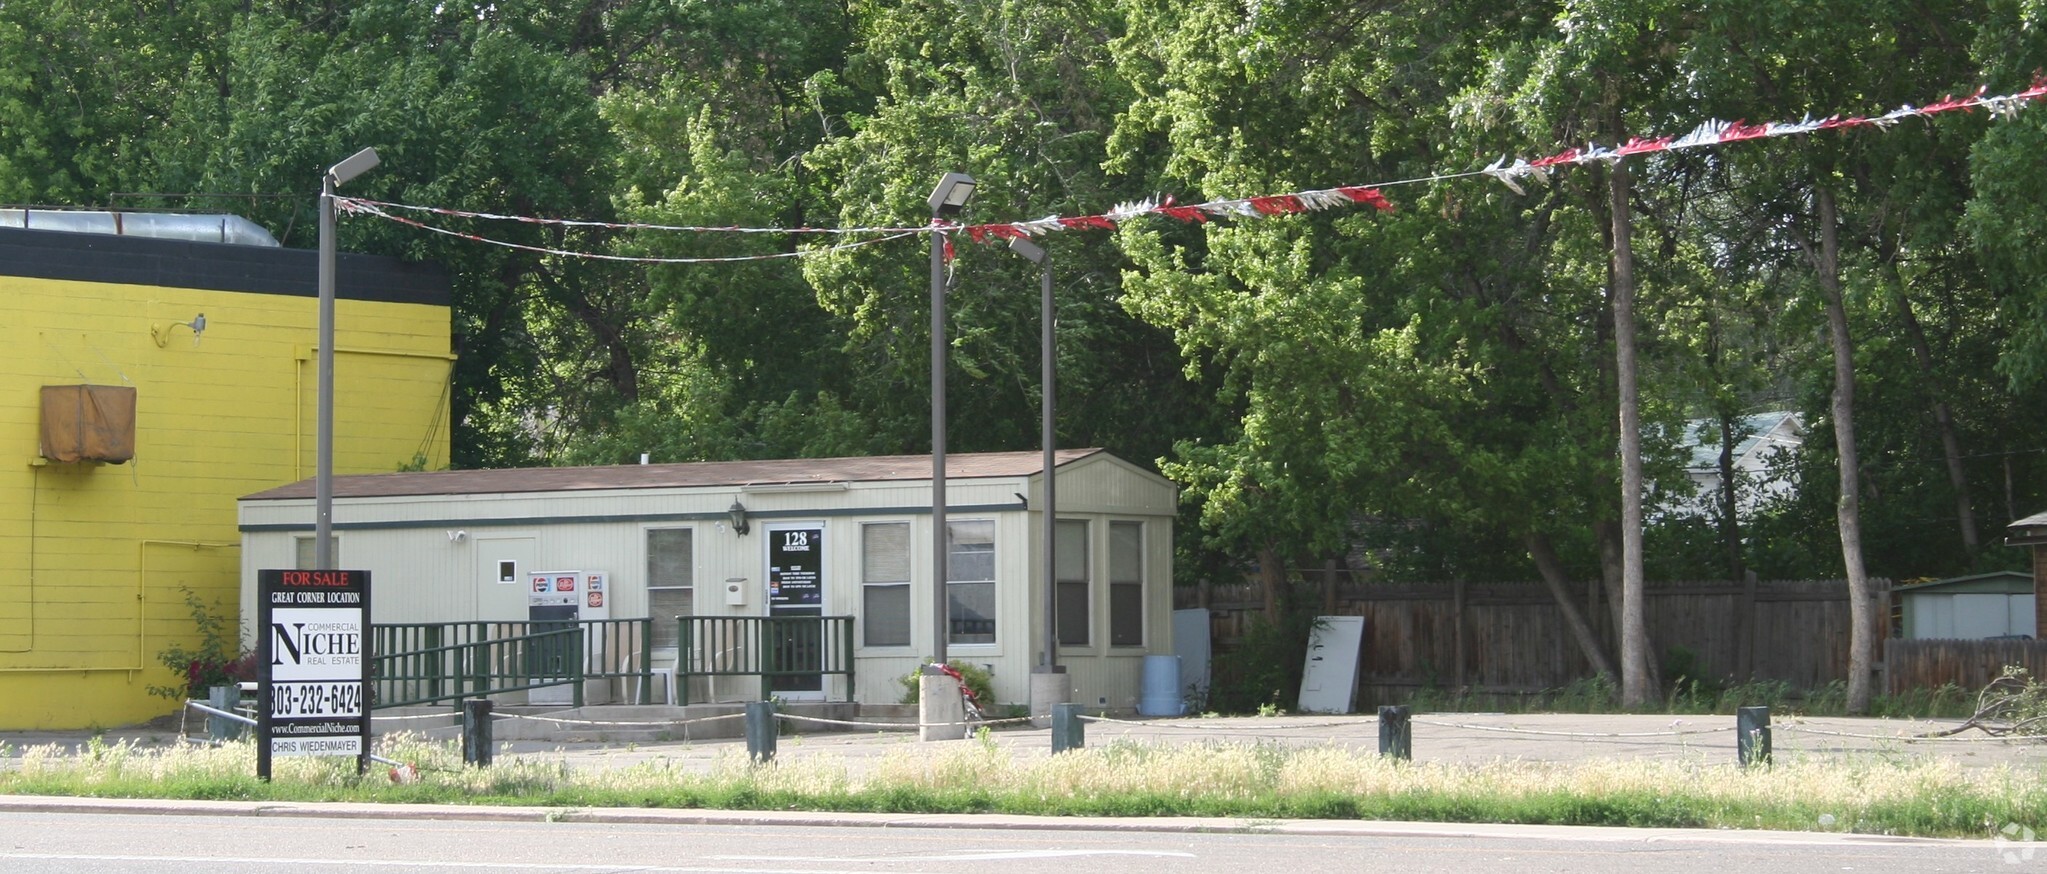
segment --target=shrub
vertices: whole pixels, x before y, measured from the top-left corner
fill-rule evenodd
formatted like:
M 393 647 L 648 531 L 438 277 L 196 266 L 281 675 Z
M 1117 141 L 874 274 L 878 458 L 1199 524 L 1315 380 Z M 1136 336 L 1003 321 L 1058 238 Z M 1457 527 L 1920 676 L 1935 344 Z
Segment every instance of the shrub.
M 1273 708 L 1286 709 L 1293 704 L 1300 686 L 1309 637 L 1318 620 L 1312 612 L 1287 610 L 1277 622 L 1261 614 L 1252 618 L 1240 642 L 1228 651 L 1218 653 L 1211 661 L 1212 676 L 1207 705 L 1211 710 L 1228 714 L 1256 713 Z
M 189 587 L 180 587 L 191 617 L 200 635 L 198 648 L 188 648 L 184 643 L 175 643 L 158 652 L 157 659 L 162 665 L 183 678 L 183 683 L 149 686 L 148 690 L 152 695 L 178 701 L 204 698 L 211 687 L 256 679 L 255 654 L 240 647 L 234 624 L 217 610 L 217 606 L 205 603 Z
M 948 665 L 960 673 L 963 682 L 972 693 L 977 706 L 987 713 L 996 705 L 992 684 L 992 674 L 981 665 L 957 660 L 949 660 Z M 899 678 L 905 690 L 901 704 L 918 704 L 921 668 Z

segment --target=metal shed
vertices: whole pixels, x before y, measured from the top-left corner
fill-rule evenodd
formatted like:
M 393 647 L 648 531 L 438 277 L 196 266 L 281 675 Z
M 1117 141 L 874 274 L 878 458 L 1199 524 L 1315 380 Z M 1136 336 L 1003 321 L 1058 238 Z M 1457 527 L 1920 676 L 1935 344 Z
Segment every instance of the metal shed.
M 741 701 L 762 697 L 763 682 L 740 676 L 704 676 L 692 669 L 764 644 L 750 633 L 717 637 L 740 622 L 787 616 L 850 617 L 843 642 L 851 672 L 776 686 L 775 696 L 893 704 L 905 695 L 899 679 L 923 662 L 934 636 L 930 455 L 379 474 L 334 478 L 334 521 L 340 566 L 372 571 L 376 624 L 511 622 L 574 610 L 583 619 L 649 618 L 649 640 L 616 648 L 605 668 L 637 672 L 642 655 L 684 702 Z M 1097 448 L 1058 451 L 1058 639 L 1075 701 L 1119 710 L 1137 705 L 1145 654 L 1171 654 L 1172 527 L 1177 497 L 1172 482 Z M 952 454 L 947 458 L 949 658 L 988 667 L 998 703 L 1023 703 L 1044 641 L 1042 455 L 1034 452 Z M 307 566 L 311 553 L 314 483 L 308 480 L 241 498 L 243 616 L 253 616 L 256 570 Z M 628 703 L 637 693 L 616 686 L 607 695 Z
M 1945 579 L 1898 587 L 1892 591 L 1903 611 L 1903 637 L 1910 639 L 1977 639 L 2036 635 L 2033 579 L 2028 573 L 2004 571 Z

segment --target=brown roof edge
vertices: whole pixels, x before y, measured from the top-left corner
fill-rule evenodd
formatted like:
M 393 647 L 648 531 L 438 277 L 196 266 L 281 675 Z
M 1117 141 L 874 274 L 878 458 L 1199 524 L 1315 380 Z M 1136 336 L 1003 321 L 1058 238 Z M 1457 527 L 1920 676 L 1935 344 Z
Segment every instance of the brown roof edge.
M 336 476 L 333 481 L 334 497 L 356 498 L 637 489 L 728 487 L 930 480 L 931 455 L 913 455 L 541 468 L 519 468 Z M 957 453 L 947 455 L 948 479 L 996 478 L 1036 475 L 1042 470 L 1042 453 L 1034 450 L 1015 452 Z M 314 497 L 314 480 L 309 479 L 244 496 L 243 501 L 298 500 Z M 1105 451 L 1099 448 L 1057 449 L 1054 464 L 1062 467 Z

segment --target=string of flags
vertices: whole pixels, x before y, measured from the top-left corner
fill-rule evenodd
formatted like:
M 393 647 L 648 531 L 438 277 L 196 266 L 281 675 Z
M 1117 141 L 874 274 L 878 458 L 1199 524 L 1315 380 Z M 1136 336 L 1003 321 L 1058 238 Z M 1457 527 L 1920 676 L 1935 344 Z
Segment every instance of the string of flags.
M 1592 143 L 1536 158 L 1504 156 L 1482 169 L 1376 183 L 1180 205 L 1170 196 L 1120 204 L 1102 214 L 1074 216 L 1049 216 L 1035 220 L 964 225 L 935 221 L 927 226 L 884 226 L 843 228 L 699 226 L 536 218 L 336 197 L 338 210 L 371 215 L 441 234 L 499 246 L 564 256 L 646 263 L 689 264 L 764 260 L 824 254 L 925 233 L 945 234 L 946 258 L 952 258 L 951 233 L 962 233 L 975 243 L 1082 230 L 1110 230 L 1145 216 L 1160 216 L 1192 224 L 1219 218 L 1253 219 L 1361 206 L 1389 212 L 1396 208 L 1381 189 L 1483 176 L 1494 179 L 1518 194 L 1526 194 L 1525 182 L 1546 183 L 1550 174 L 1562 168 L 1600 163 L 1611 164 L 1632 156 L 1710 148 L 1735 142 L 1867 127 L 1885 131 L 1904 119 L 1983 109 L 1996 119 L 2011 119 L 2031 103 L 2047 97 L 2047 77 L 2040 77 L 2026 90 L 1987 97 L 1987 85 L 1964 97 L 1947 96 L 1921 106 L 1905 105 L 1879 115 L 1806 117 L 1796 121 L 1765 123 L 1709 119 L 1682 136 L 1638 137 L 1614 146 Z M 513 243 L 434 226 L 396 212 L 559 226 L 671 232 L 867 236 L 864 240 L 757 255 L 702 258 L 662 258 L 591 253 Z
M 619 262 L 658 264 L 698 264 L 748 262 L 800 257 L 846 250 L 904 238 L 923 232 L 924 228 L 896 229 L 884 236 L 841 243 L 825 247 L 737 256 L 687 257 L 634 256 L 580 251 L 493 239 L 477 234 L 435 226 L 420 220 L 391 213 L 392 209 L 430 212 L 438 214 L 519 221 L 534 224 L 678 230 L 682 229 L 624 223 L 500 216 L 447 209 L 404 205 L 337 196 L 335 202 L 337 210 L 374 216 L 430 232 L 475 242 L 543 254 Z M 711 230 L 759 233 L 790 233 L 790 229 L 708 228 L 690 228 L 698 231 Z M 811 232 L 836 233 L 840 231 L 819 229 Z
M 1753 124 L 1742 121 L 1707 120 L 1682 137 L 1634 138 L 1618 147 L 1605 147 L 1595 143 L 1533 160 L 1502 158 L 1480 172 L 1497 179 L 1517 193 L 1526 193 L 1518 181 L 1533 178 L 1544 182 L 1550 168 L 1599 162 L 1611 164 L 1627 156 L 1712 147 L 1731 142 L 1798 135 L 1820 130 L 1844 129 L 1868 126 L 1886 130 L 1903 119 L 1984 108 L 1995 118 L 2010 119 L 2031 101 L 2047 97 L 2047 78 L 2036 78 L 2030 89 L 2006 95 L 1986 96 L 1987 86 L 1979 87 L 1973 95 L 1963 98 L 1949 96 L 1924 106 L 1905 105 L 1878 116 L 1831 116 L 1818 120 L 1809 115 L 1796 122 Z

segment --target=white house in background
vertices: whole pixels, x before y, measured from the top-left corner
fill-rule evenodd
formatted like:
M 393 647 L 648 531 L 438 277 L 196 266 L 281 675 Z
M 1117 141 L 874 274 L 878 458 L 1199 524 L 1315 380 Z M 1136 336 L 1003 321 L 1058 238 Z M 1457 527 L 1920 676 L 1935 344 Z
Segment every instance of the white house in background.
M 652 667 L 672 671 L 684 646 L 675 616 L 852 616 L 853 677 L 819 676 L 816 688 L 777 695 L 894 704 L 905 692 L 898 680 L 930 655 L 934 626 L 930 459 L 929 455 L 380 474 L 335 477 L 333 514 L 338 566 L 372 572 L 373 623 L 517 622 L 539 617 L 534 587 L 543 579 L 570 577 L 574 604 L 582 618 L 651 618 Z M 1145 654 L 1171 654 L 1172 528 L 1178 497 L 1172 482 L 1097 448 L 1057 452 L 1059 660 L 1072 678 L 1072 701 L 1118 709 L 1137 706 Z M 998 702 L 1025 703 L 1044 639 L 1042 455 L 1033 451 L 948 456 L 949 658 L 989 666 Z M 258 569 L 304 567 L 311 553 L 314 481 L 308 480 L 241 498 L 243 616 L 254 616 Z M 680 690 L 690 702 L 758 700 L 762 683 L 751 677 L 698 677 Z
M 1744 513 L 1753 511 L 1765 500 L 1794 492 L 1795 481 L 1770 477 L 1768 468 L 1777 455 L 1790 453 L 1802 444 L 1802 423 L 1796 412 L 1772 411 L 1740 417 L 1737 423 L 1733 457 L 1733 468 L 1742 486 L 1737 496 L 1738 510 Z M 1721 481 L 1719 462 L 1721 448 L 1719 420 L 1708 418 L 1687 420 L 1680 447 L 1689 453 L 1686 470 L 1688 479 L 1695 491 L 1689 500 L 1681 500 L 1678 511 L 1710 516 L 1718 504 Z
M 1913 584 L 1892 589 L 1902 612 L 1902 636 L 1909 639 L 1976 639 L 2017 636 L 2036 636 L 2034 580 L 2030 573 L 2002 571 Z

